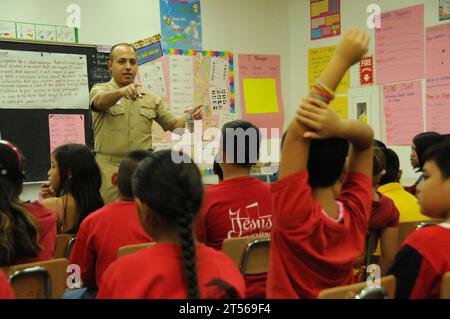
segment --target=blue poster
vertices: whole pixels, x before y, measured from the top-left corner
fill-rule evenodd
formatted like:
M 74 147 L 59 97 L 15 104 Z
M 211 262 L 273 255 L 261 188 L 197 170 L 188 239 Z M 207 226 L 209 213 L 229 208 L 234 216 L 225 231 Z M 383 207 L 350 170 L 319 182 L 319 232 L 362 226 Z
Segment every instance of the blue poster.
M 202 32 L 201 19 L 200 0 L 160 0 L 161 31 L 162 37 L 162 44 L 164 49 L 169 49 L 173 48 L 178 49 L 202 49 Z

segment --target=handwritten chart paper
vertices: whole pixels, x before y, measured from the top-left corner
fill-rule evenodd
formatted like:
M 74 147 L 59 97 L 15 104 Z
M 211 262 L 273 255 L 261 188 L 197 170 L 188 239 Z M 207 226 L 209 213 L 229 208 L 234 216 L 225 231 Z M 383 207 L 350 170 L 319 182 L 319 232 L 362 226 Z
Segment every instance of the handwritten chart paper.
M 86 57 L 82 55 L 69 54 L 47 53 L 23 51 L 0 50 L 0 108 L 12 108 L 35 109 L 49 108 L 53 109 L 57 108 L 68 109 L 87 109 L 89 105 L 88 79 Z
M 375 29 L 375 42 L 377 82 L 379 84 L 419 79 L 424 77 L 424 5 L 419 5 L 411 7 L 382 13 L 381 18 L 381 29 Z
M 450 90 L 445 92 L 437 93 L 431 93 L 427 94 L 426 105 L 427 126 L 426 129 L 428 131 L 433 131 L 437 132 L 441 134 L 450 134 Z
M 426 29 L 426 80 L 428 92 L 439 90 L 450 90 L 450 23 L 431 27 Z
M 384 95 L 384 111 L 386 127 L 386 139 L 388 145 L 410 145 L 413 137 L 419 133 L 423 132 L 422 92 L 421 81 L 417 81 L 386 85 L 383 87 Z
M 193 58 L 189 56 L 170 56 L 169 63 L 171 90 L 171 106 L 175 114 L 182 115 L 186 109 L 194 106 L 194 86 L 193 88 L 194 77 Z
M 222 58 L 212 57 L 211 62 L 210 83 L 215 86 L 222 87 L 226 85 L 228 80 L 229 75 L 229 71 L 228 62 Z
M 340 35 L 341 33 L 340 1 L 341 0 L 310 0 L 311 24 L 311 40 L 316 40 Z
M 330 46 L 328 47 L 314 48 L 309 50 L 308 57 L 308 82 L 310 88 L 320 76 L 333 57 L 336 47 L 334 46 Z M 350 85 L 350 74 L 348 70 L 345 74 L 336 90 L 336 94 L 347 94 L 348 89 Z
M 240 86 L 242 109 L 242 118 L 255 124 L 260 128 L 266 129 L 268 135 L 263 138 L 270 138 L 270 132 L 272 128 L 276 128 L 281 132 L 283 128 L 284 116 L 284 112 L 281 89 L 280 55 L 251 55 L 239 54 L 239 70 Z
M 84 116 L 83 114 L 50 114 L 49 118 L 50 148 L 52 153 L 55 148 L 68 143 L 85 144 Z

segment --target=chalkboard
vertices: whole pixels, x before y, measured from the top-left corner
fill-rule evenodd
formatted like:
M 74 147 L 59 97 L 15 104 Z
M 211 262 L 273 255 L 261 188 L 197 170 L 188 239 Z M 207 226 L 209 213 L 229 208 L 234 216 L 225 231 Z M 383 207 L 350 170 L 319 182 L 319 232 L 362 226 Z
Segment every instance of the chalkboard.
M 44 181 L 48 179 L 47 174 L 50 164 L 50 149 L 49 122 L 48 118 L 49 114 L 84 114 L 84 121 L 86 145 L 93 148 L 94 139 L 92 125 L 92 115 L 90 109 L 10 109 L 0 108 L 0 130 L 1 138 L 10 141 L 18 146 L 24 155 L 25 160 L 26 182 L 33 182 Z M 0 50 L 7 50 L 30 51 L 49 53 L 61 53 L 82 55 L 86 56 L 88 75 L 89 91 L 94 84 L 102 82 L 106 82 L 110 80 L 110 75 L 107 64 L 108 54 L 102 53 L 98 53 L 95 46 L 91 45 L 69 45 L 53 43 L 27 42 L 17 41 L 0 41 Z

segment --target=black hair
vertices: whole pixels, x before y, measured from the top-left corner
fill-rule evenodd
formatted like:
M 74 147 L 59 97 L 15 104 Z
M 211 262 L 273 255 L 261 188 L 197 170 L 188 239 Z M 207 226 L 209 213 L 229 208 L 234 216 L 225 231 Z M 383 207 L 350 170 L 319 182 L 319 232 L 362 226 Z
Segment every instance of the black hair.
M 1 141 L 0 146 L 0 267 L 3 267 L 16 264 L 25 258 L 36 258 L 41 250 L 38 240 L 38 230 L 35 222 L 31 215 L 19 204 L 18 198 L 21 191 L 24 178 L 22 156 L 17 148 L 9 142 Z
M 53 155 L 57 162 L 60 176 L 60 182 L 59 189 L 55 190 L 57 198 L 70 193 L 74 198 L 76 203 L 77 213 L 76 223 L 72 229 L 65 231 L 68 233 L 76 233 L 82 221 L 91 213 L 103 206 L 104 202 L 100 194 L 101 180 L 101 175 L 99 167 L 92 152 L 87 146 L 79 144 L 65 144 L 55 149 Z M 66 211 L 67 207 L 64 207 L 64 223 L 66 218 Z
M 382 141 L 375 139 L 373 141 L 373 146 L 376 147 L 384 149 L 388 148 L 387 147 Z
M 182 160 L 174 162 L 173 158 L 180 159 L 180 153 L 169 150 L 165 150 L 153 153 L 141 162 L 133 177 L 133 190 L 136 197 L 144 203 L 168 225 L 177 227 L 179 234 L 182 252 L 185 277 L 187 284 L 187 292 L 188 298 L 200 298 L 197 277 L 195 247 L 193 235 L 193 224 L 203 201 L 203 188 L 201 175 L 197 167 L 186 154 L 182 154 Z
M 423 157 L 424 163 L 428 161 L 434 161 L 438 167 L 442 175 L 445 179 L 450 178 L 450 143 L 440 143 L 433 146 L 427 150 Z
M 433 132 L 425 132 L 419 134 L 415 136 L 413 140 L 413 144 L 415 145 L 417 157 L 419 162 L 419 166 L 418 171 L 422 171 L 424 163 L 423 157 L 426 151 L 432 146 L 437 144 L 441 142 L 443 138 L 439 133 Z
M 136 150 L 129 153 L 121 162 L 118 171 L 118 188 L 121 194 L 124 198 L 131 199 L 134 197 L 132 187 L 132 177 L 136 169 L 141 161 L 151 153 L 150 151 L 142 150 Z
M 220 160 L 234 165 L 246 167 L 251 167 L 251 165 L 256 164 L 259 158 L 260 145 L 261 141 L 261 134 L 258 127 L 249 122 L 241 120 L 235 120 L 224 125 L 222 129 L 221 140 L 221 145 L 225 158 Z
M 397 180 L 400 168 L 400 163 L 399 158 L 395 151 L 391 149 L 387 148 L 383 149 L 382 148 L 385 158 L 386 164 L 385 173 L 380 180 L 379 184 L 381 185 L 385 185 L 385 184 L 397 182 Z
M 220 182 L 221 181 L 224 179 L 224 178 L 222 169 L 219 164 L 217 158 L 214 159 L 213 168 L 213 173 L 218 176 Z
M 384 153 L 382 148 L 374 147 L 373 162 L 372 176 L 378 176 L 386 167 L 386 161 Z
M 131 48 L 132 48 L 133 51 L 136 52 L 136 50 L 131 44 L 127 43 L 119 43 L 117 44 L 116 44 L 112 47 L 110 51 L 109 59 L 112 63 L 114 56 L 114 52 L 113 52 L 117 47 L 122 46 L 127 46 Z
M 309 156 L 307 164 L 309 178 L 308 183 L 313 188 L 323 188 L 333 186 L 342 174 L 349 149 L 349 144 L 346 139 L 336 138 L 331 139 L 317 140 L 311 140 L 309 148 Z

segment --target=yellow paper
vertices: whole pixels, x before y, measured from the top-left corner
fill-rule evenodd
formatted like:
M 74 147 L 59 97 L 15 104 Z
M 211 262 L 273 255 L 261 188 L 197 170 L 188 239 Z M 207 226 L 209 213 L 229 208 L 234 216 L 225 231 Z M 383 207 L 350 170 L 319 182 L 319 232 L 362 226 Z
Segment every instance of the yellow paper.
M 311 3 L 311 16 L 314 17 L 318 16 L 323 13 L 326 12 L 328 12 L 328 0 L 324 0 L 322 1 Z
M 347 119 L 348 117 L 348 97 L 347 95 L 344 95 L 340 96 L 336 96 L 334 100 L 330 103 L 330 107 L 342 118 Z
M 331 60 L 334 54 L 336 47 L 334 46 L 328 46 L 330 47 L 315 48 L 309 50 L 308 64 L 308 76 L 309 88 L 314 84 L 316 79 L 318 79 L 325 68 Z M 349 71 L 347 71 L 344 76 L 336 90 L 336 94 L 347 94 L 348 89 L 350 85 L 350 78 Z
M 340 17 L 339 14 L 334 14 L 336 15 L 327 16 L 326 19 L 326 25 L 328 26 L 332 25 L 337 22 L 339 22 Z
M 243 81 L 246 110 L 248 114 L 256 114 L 273 113 L 277 113 L 279 110 L 277 94 L 276 83 L 275 79 L 244 79 Z

